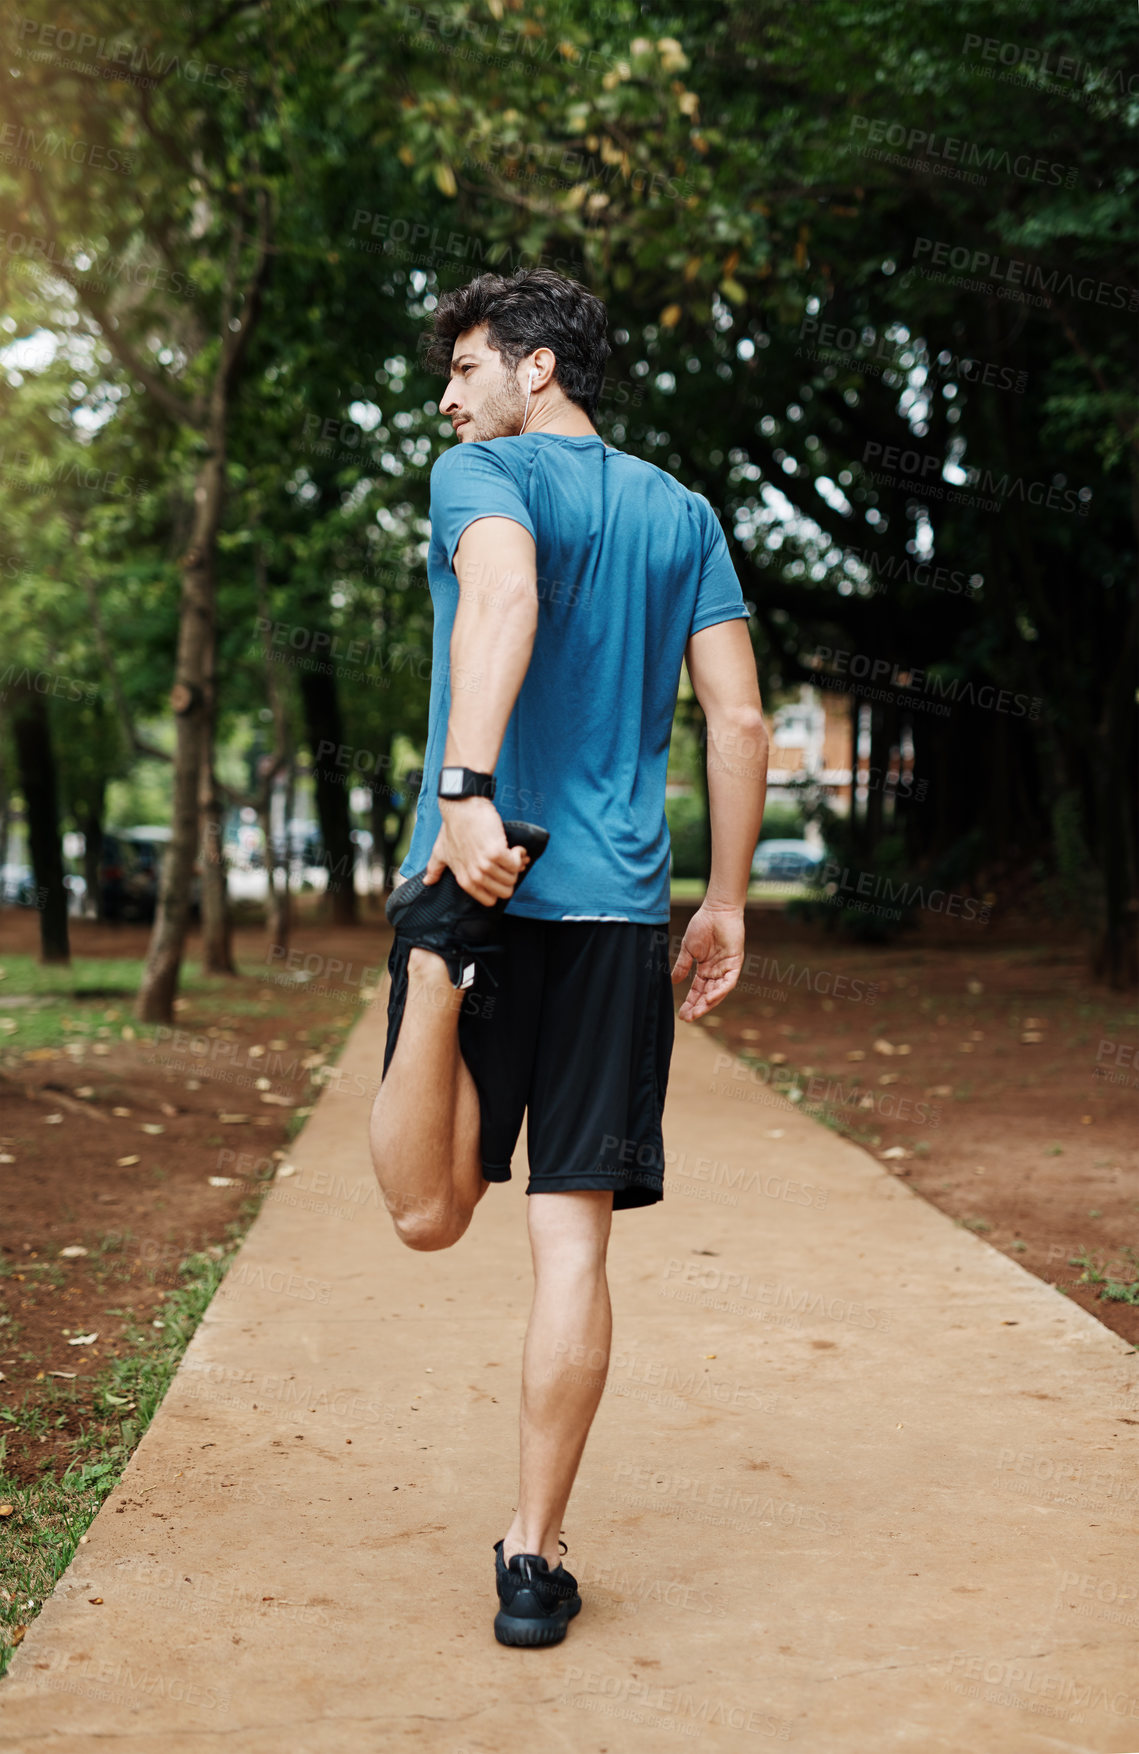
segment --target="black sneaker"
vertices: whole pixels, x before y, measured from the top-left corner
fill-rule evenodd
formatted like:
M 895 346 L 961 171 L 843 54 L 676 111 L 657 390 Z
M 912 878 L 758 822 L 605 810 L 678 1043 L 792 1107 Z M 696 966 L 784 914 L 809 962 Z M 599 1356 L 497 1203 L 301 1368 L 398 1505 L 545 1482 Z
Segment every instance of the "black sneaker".
M 474 956 L 496 946 L 507 898 L 499 898 L 492 906 L 479 903 L 462 888 L 448 868 L 433 885 L 425 885 L 422 871 L 410 877 L 387 898 L 386 909 L 388 920 L 412 945 L 438 953 L 446 963 L 454 988 L 465 987 L 474 983 Z M 543 853 L 550 837 L 547 830 L 534 824 L 512 821 L 503 823 L 508 847 L 524 847 L 532 863 Z M 528 867 L 520 873 L 514 891 L 525 878 Z
M 494 1622 L 495 1637 L 499 1643 L 510 1646 L 544 1646 L 561 1642 L 565 1637 L 569 1621 L 580 1612 L 582 1605 L 575 1578 L 559 1563 L 552 1573 L 545 1558 L 537 1555 L 515 1554 L 507 1567 L 503 1558 L 504 1541 L 495 1543 L 497 1589 L 500 1606 Z

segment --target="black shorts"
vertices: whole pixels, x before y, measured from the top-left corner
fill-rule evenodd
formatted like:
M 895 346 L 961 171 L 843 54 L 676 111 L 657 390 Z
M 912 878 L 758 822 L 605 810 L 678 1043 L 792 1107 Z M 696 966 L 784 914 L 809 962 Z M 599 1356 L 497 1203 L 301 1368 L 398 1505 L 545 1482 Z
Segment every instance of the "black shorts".
M 613 1210 L 650 1204 L 662 1199 L 664 1160 L 661 1122 L 675 1028 L 666 927 L 625 922 L 541 921 L 506 915 L 504 949 L 478 965 L 475 983 L 466 993 L 459 1020 L 459 1046 L 480 1095 L 482 1171 L 488 1181 L 509 1182 L 511 1158 L 526 1114 L 530 1177 L 527 1193 L 613 1188 Z M 406 997 L 409 947 L 397 933 L 387 965 L 391 976 L 384 1075 L 395 1050 Z

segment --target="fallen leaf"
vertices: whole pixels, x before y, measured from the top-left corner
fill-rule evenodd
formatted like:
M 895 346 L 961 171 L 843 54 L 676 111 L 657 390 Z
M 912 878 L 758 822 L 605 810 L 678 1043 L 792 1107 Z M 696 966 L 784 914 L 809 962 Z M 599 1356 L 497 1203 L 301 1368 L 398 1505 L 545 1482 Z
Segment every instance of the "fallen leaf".
M 93 1344 L 99 1337 L 97 1332 L 93 1332 L 85 1335 L 73 1336 L 68 1340 L 68 1344 L 73 1346 Z
M 891 1160 L 906 1159 L 913 1154 L 901 1146 L 894 1146 L 884 1150 L 881 1154 L 882 1158 Z
M 882 1055 L 891 1056 L 897 1051 L 894 1044 L 883 1038 L 878 1038 L 873 1044 L 873 1050 L 877 1053 Z
M 15 1163 L 17 1160 L 15 1156 L 7 1153 L 0 1153 L 0 1163 Z
M 284 1179 L 295 1175 L 297 1171 L 294 1165 L 287 1163 L 282 1163 L 277 1166 L 276 1179 Z
M 851 1050 L 847 1052 L 846 1058 L 850 1061 L 862 1061 L 867 1057 L 865 1050 Z
M 84 1086 L 76 1089 L 75 1093 L 79 1098 L 87 1099 L 91 1098 L 95 1095 L 94 1087 Z
M 220 1176 L 210 1176 L 207 1178 L 209 1185 L 216 1187 L 230 1187 L 240 1185 L 238 1179 Z
M 122 1167 L 129 1167 L 137 1164 L 140 1160 L 139 1155 L 127 1155 L 116 1160 L 117 1166 Z
M 194 1079 L 185 1080 L 185 1088 L 188 1090 L 197 1090 L 201 1088 L 201 1081 Z
M 278 1095 L 271 1092 L 262 1092 L 260 1098 L 262 1103 L 289 1108 L 294 1106 L 294 1100 L 286 1096 Z
M 782 1065 L 787 1063 L 787 1055 L 780 1053 L 775 1053 L 770 1056 L 770 1063 L 774 1065 Z
M 72 1371 L 63 1371 L 55 1370 L 48 1373 L 51 1376 L 72 1380 L 76 1378 L 79 1373 Z
M 121 1028 L 121 1038 L 124 1040 L 132 1040 L 136 1039 L 136 1031 L 132 1026 L 126 1025 Z
M 255 1088 L 262 1091 L 271 1089 L 271 1080 L 266 1077 L 259 1077 L 255 1082 Z
M 250 1117 L 244 1114 L 235 1114 L 219 1113 L 217 1117 L 221 1124 L 245 1124 L 249 1122 Z
M 108 1056 L 111 1050 L 108 1044 L 100 1042 L 92 1045 L 92 1054 L 99 1056 Z
M 104 1600 L 102 1597 L 88 1598 L 91 1605 L 103 1605 Z
M 115 1106 L 111 1111 L 114 1116 L 124 1118 L 129 1118 L 133 1112 L 130 1108 L 121 1106 Z
M 925 1094 L 929 1096 L 948 1097 L 953 1094 L 953 1087 L 948 1085 L 937 1085 L 939 1086 L 927 1087 Z
M 12 1033 L 16 1031 L 18 1027 L 18 1021 L 13 1019 L 4 1019 L 0 1021 L 0 1029 L 7 1033 Z
M 27 1627 L 20 1625 L 13 1628 L 10 1635 L 12 1644 L 15 1645 L 21 1643 L 26 1633 Z
M 6 1518 L 14 1514 L 14 1506 L 10 1503 L 5 1502 L 0 1505 L 0 1517 Z
M 1045 1020 L 1033 1017 L 1029 1017 L 1024 1020 L 1024 1029 L 1039 1029 L 1045 1027 Z
M 1043 1032 L 1034 1030 L 1029 1030 L 1022 1032 L 1020 1039 L 1022 1044 L 1032 1044 L 1040 1042 L 1044 1040 L 1044 1036 Z
M 160 1123 L 141 1123 L 140 1130 L 149 1135 L 155 1136 L 164 1134 L 166 1128 Z
M 879 1076 L 878 1083 L 882 1086 L 891 1085 L 900 1081 L 900 1074 L 884 1074 Z
M 268 1045 L 270 1050 L 279 1052 L 287 1049 L 289 1045 L 288 1041 L 282 1038 L 277 1038 L 270 1041 Z
M 23 1059 L 30 1062 L 53 1060 L 56 1056 L 56 1051 L 52 1048 L 40 1048 L 31 1050 L 24 1050 Z
M 44 1124 L 61 1124 L 64 1118 L 61 1113 L 54 1113 L 43 1117 Z
M 971 995 L 976 996 L 980 995 L 984 990 L 983 983 L 976 979 L 972 979 L 967 982 L 967 990 Z
M 174 1106 L 168 1103 L 164 1103 L 160 1105 L 162 1113 L 168 1117 L 173 1118 L 179 1114 L 179 1110 Z
M 60 1250 L 60 1254 L 61 1258 L 76 1258 L 85 1256 L 89 1253 L 85 1246 L 78 1245 L 69 1245 Z

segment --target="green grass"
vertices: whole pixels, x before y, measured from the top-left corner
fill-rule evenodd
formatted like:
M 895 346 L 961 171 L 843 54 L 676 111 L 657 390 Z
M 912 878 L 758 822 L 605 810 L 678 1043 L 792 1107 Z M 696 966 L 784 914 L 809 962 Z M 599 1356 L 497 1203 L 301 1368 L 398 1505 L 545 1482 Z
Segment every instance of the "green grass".
M 163 1300 L 163 1328 L 129 1326 L 121 1358 L 107 1360 L 98 1375 L 84 1384 L 84 1429 L 69 1441 L 67 1468 L 58 1476 L 58 1433 L 76 1421 L 76 1385 L 38 1384 L 18 1406 L 0 1410 L 0 1504 L 13 1508 L 0 1518 L 0 1675 L 5 1674 L 13 1650 L 74 1555 L 80 1539 L 110 1492 L 161 1403 L 189 1341 L 260 1206 L 266 1185 L 253 1190 L 226 1231 L 226 1243 L 189 1255 L 178 1268 L 181 1281 Z M 102 1040 L 149 1040 L 155 1028 L 132 1018 L 144 964 L 142 958 L 75 958 L 70 966 L 43 966 L 31 956 L 0 957 L 0 1020 L 15 1021 L 16 1030 L 0 1030 L 0 1057 L 17 1061 L 24 1050 Z M 296 991 L 271 982 L 261 970 L 248 972 L 252 981 L 261 978 L 272 997 L 261 999 L 256 988 L 235 995 L 233 980 L 185 968 L 179 985 L 195 1020 L 257 1015 L 271 1035 L 280 1017 L 293 1019 Z M 311 1039 L 334 1065 L 362 1005 L 356 995 L 344 997 L 331 1016 L 311 1018 Z M 20 1485 L 9 1471 L 7 1443 L 17 1433 L 24 1444 L 56 1435 L 39 1480 Z M 20 1262 L 19 1271 L 56 1286 L 66 1280 L 56 1262 Z M 104 1237 L 97 1252 L 113 1275 L 127 1232 L 111 1243 Z M 307 1116 L 291 1112 L 281 1117 L 289 1140 L 301 1131 Z M 100 1086 L 100 1059 L 84 1057 L 84 1071 L 91 1085 Z M 15 1346 L 20 1324 L 0 1316 L 6 1345 Z M 29 996 L 31 1005 L 5 1008 L 4 999 Z M 112 1081 L 117 1092 L 130 1078 L 120 1067 Z M 15 1269 L 0 1255 L 0 1279 Z M 305 1107 L 318 1101 L 321 1087 L 314 1085 Z
M 1112 1276 L 1085 1250 L 1069 1259 L 1069 1265 L 1083 1268 L 1077 1284 L 1097 1287 L 1100 1301 L 1116 1301 L 1139 1307 L 1139 1254 L 1133 1248 L 1125 1247 L 1122 1251 L 1125 1261 L 1124 1265 L 1135 1276 L 1131 1278 L 1118 1278 Z
M 74 958 L 71 965 L 43 965 L 29 955 L 7 955 L 0 960 L 0 1053 L 24 1051 L 74 1041 L 148 1038 L 155 1027 L 135 1021 L 133 1010 L 144 967 L 143 958 Z M 188 966 L 181 973 L 180 994 L 193 998 L 198 1012 L 213 1000 L 228 1000 L 227 1008 L 237 1013 L 266 1008 L 256 1000 L 232 1000 L 232 982 L 223 976 L 204 976 Z M 4 1002 L 15 997 L 32 999 L 30 1004 L 10 1007 Z
M 787 900 L 797 898 L 805 893 L 804 885 L 789 883 L 753 883 L 749 885 L 748 900 Z M 674 904 L 703 901 L 707 886 L 705 879 L 687 878 L 674 878 L 671 882 L 671 899 Z
M 236 1237 L 223 1248 L 189 1255 L 178 1268 L 183 1282 L 169 1293 L 163 1303 L 163 1330 L 132 1325 L 124 1339 L 129 1351 L 106 1364 L 91 1384 L 93 1420 L 70 1445 L 73 1455 L 61 1479 L 46 1475 L 33 1485 L 20 1485 L 6 1473 L 7 1434 L 15 1429 L 30 1437 L 47 1436 L 67 1423 L 75 1398 L 75 1389 L 56 1389 L 0 1413 L 0 1502 L 13 1508 L 3 1519 L 4 1550 L 0 1583 L 0 1676 L 6 1672 L 13 1650 L 74 1555 L 80 1539 L 121 1475 L 122 1469 L 160 1406 L 188 1343 L 225 1274 L 240 1243 Z

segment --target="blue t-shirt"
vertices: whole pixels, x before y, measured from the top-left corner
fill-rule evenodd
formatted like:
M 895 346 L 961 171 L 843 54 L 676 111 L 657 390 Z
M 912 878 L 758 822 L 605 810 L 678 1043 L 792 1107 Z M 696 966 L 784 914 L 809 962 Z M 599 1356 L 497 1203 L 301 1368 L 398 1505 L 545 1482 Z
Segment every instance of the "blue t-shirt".
M 496 769 L 496 807 L 504 819 L 526 819 L 549 829 L 550 843 L 506 908 L 510 914 L 549 920 L 607 917 L 657 925 L 669 920 L 669 838 L 664 807 L 669 742 L 685 648 L 690 635 L 713 624 L 748 614 L 723 533 L 709 502 L 654 465 L 609 446 L 600 437 L 539 433 L 457 444 L 436 460 L 431 477 L 428 577 L 435 616 L 428 744 L 416 825 L 402 871 L 405 876 L 425 867 L 440 828 L 437 787 L 450 714 L 449 654 L 459 589 L 452 562 L 463 530 L 480 517 L 507 517 L 530 531 L 536 543 L 539 615 L 531 662 L 507 725 Z

